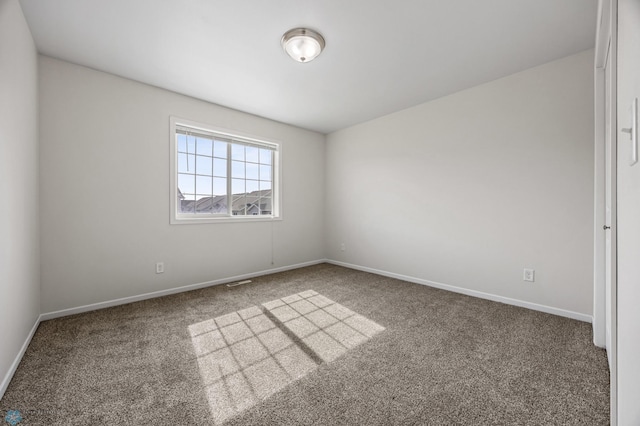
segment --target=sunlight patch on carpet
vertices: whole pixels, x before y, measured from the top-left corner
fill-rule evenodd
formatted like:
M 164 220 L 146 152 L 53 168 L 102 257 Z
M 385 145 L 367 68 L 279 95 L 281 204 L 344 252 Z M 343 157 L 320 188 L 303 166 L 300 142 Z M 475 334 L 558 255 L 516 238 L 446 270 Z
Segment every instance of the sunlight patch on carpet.
M 190 325 L 189 331 L 214 422 L 219 425 L 313 371 L 320 362 L 330 362 L 384 330 L 382 326 L 311 290 L 302 292 L 264 303 L 261 308 L 254 306 L 218 317 Z

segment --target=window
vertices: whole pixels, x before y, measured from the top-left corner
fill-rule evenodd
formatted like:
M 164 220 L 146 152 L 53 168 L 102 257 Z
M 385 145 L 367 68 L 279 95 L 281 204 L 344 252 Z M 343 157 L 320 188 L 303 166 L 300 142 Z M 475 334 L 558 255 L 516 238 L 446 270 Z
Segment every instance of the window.
M 278 186 L 279 144 L 233 133 L 180 119 L 171 118 L 171 173 L 172 177 L 171 194 L 171 223 L 191 223 L 214 222 L 222 220 L 265 220 L 279 217 L 279 195 Z

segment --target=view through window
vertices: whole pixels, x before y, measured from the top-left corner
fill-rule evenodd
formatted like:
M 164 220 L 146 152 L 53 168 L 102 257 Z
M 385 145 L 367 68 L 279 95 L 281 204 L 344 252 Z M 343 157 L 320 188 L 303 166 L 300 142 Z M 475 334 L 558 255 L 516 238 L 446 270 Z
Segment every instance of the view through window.
M 279 148 L 276 144 L 254 140 L 249 140 L 183 125 L 175 125 L 175 144 L 174 148 L 175 160 L 175 213 L 177 218 L 184 219 L 194 218 L 255 217 L 277 217 L 276 168 L 276 156 Z

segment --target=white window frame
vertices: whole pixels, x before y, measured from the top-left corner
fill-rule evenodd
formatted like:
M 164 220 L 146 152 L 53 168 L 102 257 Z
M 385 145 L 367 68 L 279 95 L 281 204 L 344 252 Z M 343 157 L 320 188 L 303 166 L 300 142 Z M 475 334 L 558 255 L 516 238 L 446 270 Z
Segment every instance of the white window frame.
M 243 133 L 189 120 L 171 116 L 170 121 L 170 224 L 195 224 L 214 223 L 272 221 L 282 219 L 281 197 L 282 189 L 281 157 L 282 155 L 281 146 L 279 142 Z M 237 142 L 263 146 L 273 150 L 272 189 L 272 215 L 239 215 L 214 213 L 210 214 L 179 213 L 177 203 L 178 185 L 177 142 L 176 131 L 179 126 L 187 127 Z M 231 181 L 231 176 L 227 176 L 227 180 Z M 228 184 L 228 194 L 231 188 Z M 227 162 L 231 163 L 230 157 Z

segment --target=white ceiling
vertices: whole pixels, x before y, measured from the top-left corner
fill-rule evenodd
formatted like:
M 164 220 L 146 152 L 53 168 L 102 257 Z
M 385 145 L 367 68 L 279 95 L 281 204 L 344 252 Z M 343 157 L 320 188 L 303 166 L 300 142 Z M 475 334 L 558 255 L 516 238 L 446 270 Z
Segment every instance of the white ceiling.
M 41 53 L 250 113 L 324 133 L 328 133 L 593 47 L 595 38 L 597 0 L 153 0 L 20 0 L 38 49 Z M 327 48 L 315 61 L 304 64 L 294 62 L 281 50 L 280 39 L 285 31 L 300 26 L 318 30 L 326 38 Z

